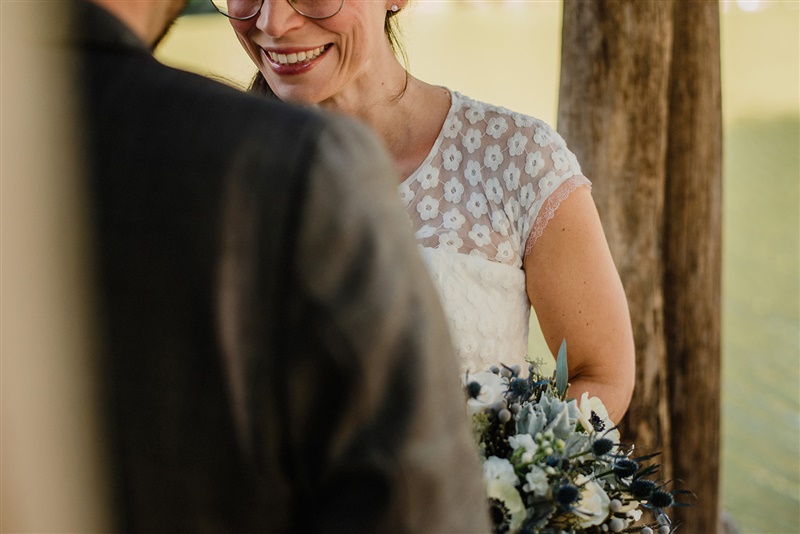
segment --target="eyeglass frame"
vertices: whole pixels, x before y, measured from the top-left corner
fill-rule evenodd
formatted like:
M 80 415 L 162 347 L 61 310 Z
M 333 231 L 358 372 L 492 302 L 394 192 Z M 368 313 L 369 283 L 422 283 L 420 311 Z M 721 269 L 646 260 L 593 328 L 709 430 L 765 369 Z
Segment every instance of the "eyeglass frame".
M 340 0 L 340 4 L 336 11 L 330 15 L 322 17 L 316 17 L 303 13 L 298 7 L 293 0 L 287 0 L 291 7 L 299 14 L 313 20 L 322 20 L 330 18 L 334 16 L 340 12 L 344 4 L 344 0 Z M 252 15 L 245 17 L 235 17 L 222 12 L 216 5 L 213 0 L 209 0 L 216 11 L 220 14 L 230 19 L 241 21 L 249 20 L 257 16 L 262 10 L 265 0 L 260 0 L 260 4 L 257 10 Z

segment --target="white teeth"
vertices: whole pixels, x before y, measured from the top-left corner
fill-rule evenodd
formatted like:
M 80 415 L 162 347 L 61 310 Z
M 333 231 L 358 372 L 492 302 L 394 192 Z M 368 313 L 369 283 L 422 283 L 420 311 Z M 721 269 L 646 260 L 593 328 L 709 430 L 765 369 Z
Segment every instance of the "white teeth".
M 315 49 L 296 53 L 286 54 L 279 54 L 272 52 L 268 52 L 269 57 L 275 62 L 286 65 L 290 65 L 299 62 L 313 59 L 317 57 L 323 52 L 325 48 L 323 45 Z

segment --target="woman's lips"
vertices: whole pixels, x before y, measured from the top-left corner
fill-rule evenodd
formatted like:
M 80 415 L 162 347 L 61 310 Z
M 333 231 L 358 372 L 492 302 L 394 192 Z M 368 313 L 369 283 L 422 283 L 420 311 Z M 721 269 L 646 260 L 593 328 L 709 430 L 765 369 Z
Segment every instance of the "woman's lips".
M 262 58 L 277 74 L 284 75 L 300 74 L 312 68 L 327 51 L 330 45 L 324 45 L 313 49 L 303 50 L 270 50 L 260 49 Z

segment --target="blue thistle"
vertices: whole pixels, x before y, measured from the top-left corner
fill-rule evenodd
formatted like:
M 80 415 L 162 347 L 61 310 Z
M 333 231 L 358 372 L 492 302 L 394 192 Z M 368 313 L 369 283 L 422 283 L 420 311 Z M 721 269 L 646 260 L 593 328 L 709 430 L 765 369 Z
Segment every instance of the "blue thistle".
M 601 457 L 607 454 L 612 450 L 614 446 L 614 442 L 608 439 L 604 438 L 596 439 L 592 444 L 592 451 L 596 457 Z
M 613 469 L 616 476 L 620 478 L 627 478 L 632 476 L 638 471 L 639 467 L 638 463 L 636 461 L 628 459 L 621 459 L 614 463 Z
M 645 479 L 637 479 L 632 482 L 630 486 L 630 490 L 633 496 L 638 500 L 649 499 L 652 494 L 657 488 L 655 482 Z
M 661 509 L 669 507 L 673 505 L 674 499 L 671 493 L 666 491 L 660 490 L 655 490 L 651 495 L 649 500 L 649 504 L 655 508 Z

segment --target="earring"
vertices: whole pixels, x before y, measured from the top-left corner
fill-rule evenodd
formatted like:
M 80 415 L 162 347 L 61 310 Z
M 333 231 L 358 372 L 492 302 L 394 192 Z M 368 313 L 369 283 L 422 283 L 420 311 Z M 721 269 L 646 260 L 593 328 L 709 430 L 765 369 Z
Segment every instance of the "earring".
M 399 8 L 396 4 L 391 6 L 391 10 L 392 12 L 396 12 L 400 9 Z

